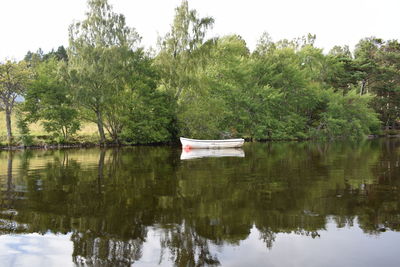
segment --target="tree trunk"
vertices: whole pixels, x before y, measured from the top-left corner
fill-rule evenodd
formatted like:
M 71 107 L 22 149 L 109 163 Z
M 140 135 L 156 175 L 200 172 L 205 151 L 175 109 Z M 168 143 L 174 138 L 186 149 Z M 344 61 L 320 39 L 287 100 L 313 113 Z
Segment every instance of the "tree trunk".
M 6 106 L 5 110 L 6 116 L 6 120 L 7 136 L 7 140 L 8 146 L 11 146 L 12 144 L 12 137 L 11 120 L 11 107 L 7 106 Z
M 117 129 L 117 126 L 115 126 L 115 123 L 110 123 L 109 121 L 108 125 L 106 122 L 105 127 L 107 131 L 110 135 L 112 139 L 113 142 L 117 145 L 119 145 L 119 133 Z
M 114 133 L 112 136 L 113 141 L 115 145 L 119 145 L 119 140 L 118 135 Z
M 365 88 L 366 84 L 366 80 L 362 80 L 360 91 L 360 95 L 363 95 L 364 93 Z
M 117 127 L 116 127 L 111 131 L 113 131 L 113 135 L 112 133 L 114 143 L 117 145 L 120 145 L 119 136 L 120 131 L 119 131 Z
M 104 130 L 102 117 L 100 112 L 98 112 L 100 111 L 96 112 L 97 120 L 97 124 L 100 137 L 100 144 L 103 145 L 106 143 L 105 133 Z

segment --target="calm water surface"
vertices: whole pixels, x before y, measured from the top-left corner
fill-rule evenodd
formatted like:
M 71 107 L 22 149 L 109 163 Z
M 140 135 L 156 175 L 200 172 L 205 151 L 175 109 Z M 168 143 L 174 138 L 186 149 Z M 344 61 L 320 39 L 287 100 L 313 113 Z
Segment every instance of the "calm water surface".
M 180 148 L 164 147 L 138 147 L 134 148 L 46 151 L 0 152 L 0 266 L 174 266 L 400 266 L 399 248 L 400 240 L 400 139 L 367 141 L 362 143 L 335 143 L 331 144 L 289 143 L 246 144 L 242 150 L 182 152 Z

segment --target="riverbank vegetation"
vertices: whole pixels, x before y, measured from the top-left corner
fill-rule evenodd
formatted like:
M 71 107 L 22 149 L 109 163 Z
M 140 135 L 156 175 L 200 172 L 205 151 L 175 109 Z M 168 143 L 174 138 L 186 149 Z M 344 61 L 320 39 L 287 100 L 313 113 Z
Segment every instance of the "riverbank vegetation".
M 23 60 L 18 62 L 8 61 L 0 63 L 0 105 L 3 110 L 6 131 L 0 131 L 2 144 L 31 145 L 35 143 L 79 143 L 83 141 L 95 143 L 133 144 L 162 143 L 174 141 L 180 136 L 199 138 L 217 138 L 240 137 L 255 140 L 282 140 L 357 138 L 372 134 L 380 134 L 385 129 L 396 129 L 399 120 L 400 82 L 400 45 L 398 40 L 384 40 L 374 37 L 361 39 L 352 52 L 347 46 L 336 46 L 327 53 L 315 46 L 316 36 L 311 34 L 292 40 L 273 41 L 267 33 L 262 35 L 254 51 L 250 51 L 245 42 L 239 35 L 209 37 L 209 31 L 216 21 L 211 17 L 202 17 L 184 1 L 178 6 L 169 33 L 159 39 L 156 51 L 146 51 L 140 44 L 140 36 L 135 29 L 126 25 L 124 16 L 114 12 L 106 0 L 89 0 L 86 18 L 82 21 L 72 24 L 69 31 L 69 46 L 45 53 L 40 49 L 36 52 L 28 52 Z M 39 127 L 41 132 L 35 134 Z

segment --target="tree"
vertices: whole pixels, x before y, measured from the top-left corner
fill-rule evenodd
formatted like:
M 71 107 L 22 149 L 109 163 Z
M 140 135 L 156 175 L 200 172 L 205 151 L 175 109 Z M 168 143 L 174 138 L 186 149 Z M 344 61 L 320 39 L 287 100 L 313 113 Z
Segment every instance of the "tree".
M 356 47 L 355 53 L 356 61 L 359 65 L 361 81 L 360 94 L 364 94 L 370 92 L 376 96 L 371 103 L 375 110 L 380 115 L 380 119 L 386 127 L 395 127 L 400 115 L 399 107 L 400 95 L 400 43 L 396 40 L 392 40 L 386 41 L 373 37 L 360 40 Z
M 379 78 L 374 86 L 372 86 L 373 90 L 377 97 L 373 100 L 373 105 L 376 111 L 380 113 L 380 118 L 386 127 L 390 126 L 394 128 L 399 126 L 400 112 L 400 43 L 396 40 L 389 40 L 384 43 L 378 53 L 378 71 Z
M 60 142 L 67 142 L 72 134 L 73 134 L 79 129 L 80 123 L 78 119 L 78 113 L 76 109 L 73 105 L 72 97 L 67 84 L 64 78 L 66 70 L 65 61 L 59 61 L 55 56 L 38 64 L 34 69 L 35 73 L 35 77 L 30 84 L 26 92 L 24 106 L 24 110 L 28 112 L 28 120 L 32 121 L 36 121 L 40 120 L 46 131 L 52 134 Z
M 371 107 L 369 107 L 369 103 L 372 99 L 371 95 L 366 94 L 361 96 L 357 94 L 355 90 L 350 91 L 345 95 L 338 92 L 334 92 L 331 90 L 324 91 L 324 94 L 327 108 L 320 114 L 320 125 L 313 131 L 321 137 L 330 139 L 345 138 L 359 138 L 372 133 L 376 134 L 379 131 L 380 125 L 377 115 Z
M 67 62 L 68 61 L 68 57 L 66 49 L 65 50 L 64 46 L 59 46 L 57 49 L 57 50 L 52 49 L 49 53 L 45 54 L 43 57 L 44 60 L 51 59 L 49 58 L 54 57 L 58 60 L 62 60 Z
M 252 95 L 256 97 L 250 106 L 253 110 L 257 107 L 253 120 L 257 121 L 253 127 L 253 135 L 257 138 L 285 139 L 319 137 L 337 138 L 342 137 L 359 137 L 377 131 L 379 124 L 376 119 L 376 115 L 369 107 L 371 97 L 357 97 L 352 90 L 359 76 L 357 66 L 353 61 L 346 48 L 335 48 L 332 54 L 324 55 L 321 50 L 313 46 L 314 36 L 298 39 L 291 41 L 285 40 L 273 43 L 268 35 L 264 35 L 261 41 L 252 56 L 253 79 L 256 83 Z
M 199 17 L 197 11 L 189 9 L 188 1 L 184 0 L 175 10 L 175 16 L 169 33 L 164 36 L 159 42 L 160 51 L 155 59 L 155 64 L 160 74 L 160 81 L 159 90 L 164 91 L 173 98 L 176 105 L 172 103 L 171 107 L 176 108 L 175 112 L 177 124 L 180 129 L 180 134 L 201 137 L 215 135 L 216 129 L 212 122 L 204 123 L 204 120 L 209 118 L 210 111 L 216 107 L 216 103 L 212 104 L 211 95 L 206 92 L 209 89 L 203 84 L 204 80 L 201 76 L 210 59 L 210 54 L 215 42 L 213 39 L 209 40 L 205 40 L 208 29 L 213 26 L 214 20 L 212 17 Z
M 361 73 L 348 46 L 334 46 L 326 57 L 329 64 L 328 66 L 329 68 L 328 72 L 327 79 L 325 80 L 328 85 L 332 87 L 336 90 L 340 90 L 346 93 L 350 90 L 357 85 L 360 79 Z
M 126 99 L 124 92 L 127 88 L 125 81 L 129 79 L 129 73 L 125 71 L 125 65 L 129 63 L 129 58 L 125 57 L 136 45 L 140 39 L 134 28 L 126 27 L 125 18 L 122 14 L 117 14 L 112 11 L 112 7 L 108 4 L 107 0 L 88 0 L 89 11 L 86 15 L 86 19 L 70 26 L 68 55 L 69 61 L 68 67 L 71 79 L 71 83 L 76 101 L 82 109 L 85 118 L 94 122 L 97 124 L 100 137 L 100 143 L 104 144 L 106 140 L 104 129 L 105 125 L 105 111 L 120 107 L 120 101 Z M 113 134 L 118 134 L 120 130 L 118 126 L 113 128 L 117 131 Z M 111 122 L 109 119 L 109 127 L 111 127 Z M 113 135 L 113 139 L 117 138 Z
M 245 42 L 241 36 L 235 35 L 230 35 L 216 39 L 215 44 L 209 52 L 209 58 L 207 63 L 203 70 L 198 71 L 200 79 L 199 87 L 200 89 L 191 93 L 191 97 L 186 100 L 186 108 L 182 114 L 178 114 L 185 123 L 184 126 L 187 132 L 194 136 L 209 138 L 215 138 L 239 136 L 250 136 L 252 131 L 252 123 L 255 119 L 252 107 L 257 105 L 255 99 L 251 97 L 254 87 L 254 83 L 251 79 L 251 67 L 250 54 Z M 206 125 L 204 121 L 208 122 Z
M 0 63 L 0 105 L 4 108 L 6 116 L 7 139 L 8 145 L 12 144 L 13 135 L 12 137 L 11 117 L 13 110 L 17 97 L 23 95 L 26 89 L 27 84 L 29 81 L 31 76 L 31 72 L 27 66 L 26 62 L 22 61 L 18 62 L 7 61 L 4 63 Z
M 172 91 L 176 99 L 180 101 L 182 94 L 187 90 L 196 85 L 197 81 L 195 75 L 196 69 L 204 64 L 207 58 L 205 57 L 213 40 L 204 42 L 204 40 L 207 30 L 213 26 L 214 20 L 212 17 L 199 18 L 196 10 L 189 10 L 188 1 L 184 0 L 180 6 L 176 8 L 173 23 L 170 32 L 160 42 L 160 46 L 161 50 L 157 57 L 156 61 L 162 75 L 162 84 L 168 90 Z
M 117 76 L 112 86 L 115 92 L 104 111 L 105 119 L 105 127 L 114 141 L 119 144 L 122 135 L 125 141 L 136 143 L 165 142 L 170 140 L 175 134 L 175 101 L 169 92 L 157 90 L 157 86 L 159 78 L 159 74 L 153 66 L 153 60 L 141 49 L 124 53 L 114 54 L 114 58 L 120 55 L 119 62 L 125 63 L 110 69 L 109 77 Z
M 383 43 L 383 40 L 375 37 L 371 37 L 360 40 L 356 46 L 355 53 L 355 58 L 359 66 L 359 67 L 363 74 L 361 78 L 361 82 L 360 93 L 362 95 L 369 92 L 371 90 L 371 86 L 376 82 L 376 72 L 378 68 L 376 59 L 378 51 Z
M 260 104 L 259 108 L 264 114 L 262 121 L 257 127 L 257 138 L 285 139 L 308 138 L 308 129 L 313 123 L 313 118 L 319 104 L 318 90 L 320 90 L 320 83 L 319 74 L 321 54 L 319 50 L 314 49 L 311 44 L 305 44 L 301 49 L 296 41 L 290 41 L 285 40 L 277 42 L 273 45 L 258 47 L 252 57 L 252 78 L 255 82 L 255 94 Z M 312 73 L 312 69 L 315 69 L 317 73 Z M 263 47 L 270 47 L 264 51 Z M 268 114 L 264 112 L 268 110 Z
M 39 62 L 45 61 L 53 57 L 54 57 L 58 60 L 62 60 L 66 62 L 68 61 L 68 57 L 67 52 L 64 46 L 59 46 L 56 50 L 52 49 L 49 53 L 44 53 L 42 49 L 40 48 L 35 52 L 28 51 L 26 55 L 24 56 L 24 60 L 30 64 L 30 65 L 35 64 Z
M 132 94 L 130 103 L 125 111 L 124 121 L 123 136 L 127 142 L 144 144 L 153 143 L 164 143 L 176 138 L 176 130 L 177 132 L 175 113 L 175 100 L 171 95 L 166 92 L 161 92 L 155 88 L 149 88 L 143 87 L 136 91 Z

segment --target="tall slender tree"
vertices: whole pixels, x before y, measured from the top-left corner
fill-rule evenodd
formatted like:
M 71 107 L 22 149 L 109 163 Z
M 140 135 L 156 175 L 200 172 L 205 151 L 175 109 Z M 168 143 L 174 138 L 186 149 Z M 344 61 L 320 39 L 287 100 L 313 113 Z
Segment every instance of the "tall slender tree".
M 76 101 L 80 104 L 85 115 L 86 119 L 93 121 L 97 124 L 100 137 L 100 141 L 103 145 L 106 140 L 104 129 L 105 123 L 105 109 L 113 110 L 112 106 L 118 107 L 121 99 L 127 97 L 122 93 L 126 88 L 122 82 L 128 73 L 124 71 L 123 65 L 125 64 L 124 56 L 130 51 L 134 49 L 140 38 L 135 29 L 127 26 L 123 15 L 113 12 L 111 5 L 109 5 L 107 0 L 89 0 L 88 5 L 89 9 L 84 20 L 71 25 L 69 32 L 69 47 L 68 51 L 69 65 L 69 71 Z
M 208 50 L 209 44 L 213 44 L 212 40 L 205 42 L 205 37 L 208 29 L 212 27 L 215 20 L 211 17 L 206 17 L 200 18 L 195 10 L 189 10 L 188 0 L 184 0 L 181 5 L 176 8 L 175 15 L 170 31 L 159 43 L 161 49 L 157 59 L 158 66 L 159 66 L 163 77 L 162 81 L 164 86 L 173 93 L 176 99 L 180 100 L 182 93 L 197 83 L 195 78 L 196 68 L 206 60 L 205 54 Z
M 31 75 L 31 73 L 26 63 L 23 61 L 17 62 L 7 61 L 4 63 L 0 64 L 0 105 L 4 108 L 6 116 L 7 142 L 11 146 L 13 137 L 12 132 L 11 117 L 12 113 L 17 97 L 24 94 L 28 82 Z

